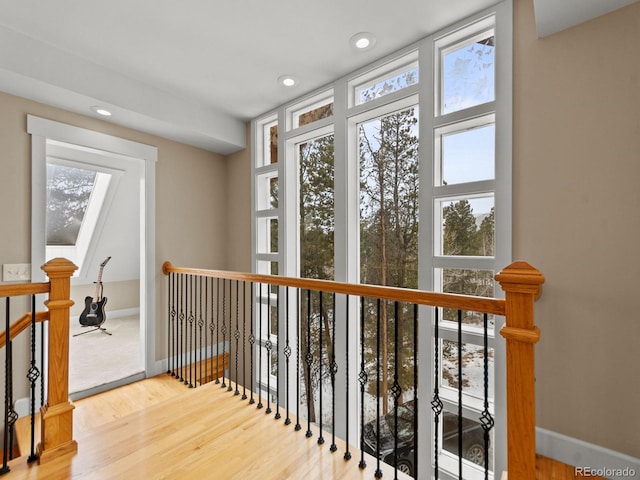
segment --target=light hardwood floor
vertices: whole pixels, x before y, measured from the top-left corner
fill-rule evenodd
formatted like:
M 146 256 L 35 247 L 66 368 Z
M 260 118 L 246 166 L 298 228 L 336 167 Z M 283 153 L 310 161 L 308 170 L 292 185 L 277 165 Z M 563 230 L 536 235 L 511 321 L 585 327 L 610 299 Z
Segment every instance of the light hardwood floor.
M 59 459 L 40 466 L 28 466 L 22 458 L 10 462 L 11 471 L 4 479 L 40 479 L 55 480 L 78 479 L 176 479 L 234 479 L 243 480 L 252 478 L 318 480 L 353 479 L 374 479 L 375 462 L 370 456 L 366 470 L 359 469 L 357 452 L 351 447 L 354 457 L 348 461 L 343 460 L 345 444 L 337 440 L 338 452 L 330 453 L 331 436 L 325 432 L 325 444 L 319 447 L 317 430 L 312 438 L 305 438 L 306 427 L 296 432 L 293 425 L 284 426 L 284 417 L 277 421 L 252 405 L 212 383 L 191 390 L 170 377 L 163 375 L 76 402 L 74 436 L 78 443 L 78 453 L 71 458 Z M 393 470 L 382 463 L 384 478 L 394 478 Z M 410 478 L 400 473 L 398 479 Z
M 353 457 L 350 461 L 343 460 L 344 442 L 337 442 L 339 450 L 333 454 L 328 450 L 332 438 L 325 432 L 325 446 L 317 445 L 317 430 L 312 438 L 305 438 L 306 424 L 299 432 L 261 411 L 213 383 L 190 389 L 169 375 L 162 375 L 76 401 L 74 415 L 74 438 L 79 442 L 78 452 L 73 458 L 62 459 L 40 466 L 28 466 L 23 458 L 10 462 L 11 470 L 3 479 L 40 479 L 55 480 L 78 479 L 129 479 L 142 480 L 165 479 L 179 480 L 188 479 L 237 479 L 262 478 L 268 480 L 300 479 L 311 480 L 374 479 L 375 461 L 369 456 L 367 470 L 358 469 L 359 453 L 351 446 Z M 540 456 L 537 460 L 536 480 L 576 480 L 574 468 Z M 383 478 L 394 479 L 394 471 L 382 463 Z M 399 478 L 410 478 L 399 474 Z

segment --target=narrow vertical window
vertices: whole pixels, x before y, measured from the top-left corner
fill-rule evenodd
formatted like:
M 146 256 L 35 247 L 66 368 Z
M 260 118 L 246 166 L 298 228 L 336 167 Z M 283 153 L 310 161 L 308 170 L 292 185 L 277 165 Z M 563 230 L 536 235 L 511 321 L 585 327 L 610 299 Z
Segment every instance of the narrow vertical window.
M 418 288 L 418 164 L 418 107 L 414 106 L 407 109 L 372 119 L 358 125 L 358 136 L 360 171 L 360 281 L 364 283 L 410 288 Z M 394 406 L 391 381 L 396 374 L 403 391 L 407 392 L 413 389 L 413 365 L 407 360 L 413 358 L 414 333 L 409 324 L 412 317 L 407 305 L 399 306 L 383 303 L 379 312 L 381 321 L 377 322 L 378 310 L 372 305 L 367 305 L 365 325 L 368 351 L 376 351 L 376 338 L 386 339 L 381 343 L 381 374 L 380 399 L 370 398 L 371 405 L 365 405 L 365 409 L 374 410 L 375 402 L 381 402 L 383 416 Z M 392 359 L 394 347 L 390 345 L 390 333 L 398 326 L 398 341 L 403 347 L 398 354 L 403 358 Z M 368 387 L 371 392 L 375 392 L 373 375 Z M 393 372 L 394 366 L 400 366 L 397 372 Z
M 328 279 L 334 279 L 334 141 L 333 135 L 328 135 L 298 144 L 297 149 L 299 161 L 299 190 L 300 258 L 300 276 L 305 278 Z
M 418 106 L 362 123 L 358 127 L 360 170 L 360 236 L 361 282 L 410 288 L 417 288 L 418 229 Z

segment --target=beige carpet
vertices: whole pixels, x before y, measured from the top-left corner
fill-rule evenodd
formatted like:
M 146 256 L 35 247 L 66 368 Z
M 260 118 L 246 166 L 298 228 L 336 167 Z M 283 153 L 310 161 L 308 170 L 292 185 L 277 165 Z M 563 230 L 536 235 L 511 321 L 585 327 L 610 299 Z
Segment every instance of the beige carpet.
M 77 320 L 71 322 L 69 386 L 69 393 L 76 393 L 119 380 L 143 371 L 140 344 L 139 318 L 137 315 L 118 318 L 110 318 L 107 312 L 107 319 L 103 325 L 112 335 L 107 335 L 99 331 L 90 332 L 76 337 L 72 335 L 93 329 L 90 327 L 82 327 Z

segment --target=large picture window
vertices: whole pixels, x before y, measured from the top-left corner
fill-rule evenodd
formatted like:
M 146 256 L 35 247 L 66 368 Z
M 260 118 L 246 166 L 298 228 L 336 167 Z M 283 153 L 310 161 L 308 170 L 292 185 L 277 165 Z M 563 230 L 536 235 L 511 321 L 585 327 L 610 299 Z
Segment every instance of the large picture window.
M 508 38 L 497 36 L 499 13 L 486 13 L 410 45 L 400 54 L 387 57 L 335 82 L 329 90 L 312 93 L 254 121 L 254 267 L 257 272 L 410 288 L 489 297 L 501 294 L 495 287 L 494 273 L 511 262 L 510 111 L 511 80 Z M 382 384 L 380 399 L 383 415 L 395 404 L 385 379 L 397 374 L 407 402 L 416 390 L 424 389 L 426 398 L 437 384 L 441 392 L 445 413 L 463 411 L 466 423 L 477 425 L 482 411 L 483 377 L 480 351 L 484 352 L 483 319 L 473 312 L 439 310 L 437 349 L 434 342 L 433 328 L 420 328 L 418 342 L 412 330 L 403 328 L 405 313 L 401 310 L 382 312 Z M 503 320 L 489 315 L 489 412 L 497 417 L 504 415 L 504 365 L 495 363 L 502 353 L 500 343 L 492 341 Z M 394 364 L 385 345 L 391 343 L 386 325 L 400 324 L 404 372 L 389 372 L 386 366 Z M 491 430 L 491 451 L 490 466 L 494 472 L 504 468 L 504 438 Z M 419 353 L 418 357 L 428 358 L 437 352 L 438 372 L 410 363 L 415 345 L 431 345 L 431 351 Z M 456 452 L 441 444 L 437 453 L 440 467 L 446 470 Z M 271 321 L 272 330 L 262 340 L 275 342 L 284 335 L 284 321 Z M 335 305 L 326 305 L 323 321 L 328 326 L 339 320 Z M 424 431 L 432 431 L 429 409 L 420 416 Z M 420 319 L 435 325 L 434 312 L 423 310 Z M 457 379 L 459 362 L 465 363 L 465 376 Z M 364 321 L 365 337 L 377 336 Z M 452 348 L 460 330 L 465 342 Z M 315 391 L 303 400 L 315 406 Z M 416 368 L 422 385 L 414 385 Z M 466 457 L 473 473 L 474 457 Z M 302 378 L 302 391 L 311 379 Z M 463 396 L 459 396 L 458 385 L 464 384 Z M 377 401 L 367 394 L 364 403 Z M 365 356 L 370 354 L 374 346 L 367 346 Z

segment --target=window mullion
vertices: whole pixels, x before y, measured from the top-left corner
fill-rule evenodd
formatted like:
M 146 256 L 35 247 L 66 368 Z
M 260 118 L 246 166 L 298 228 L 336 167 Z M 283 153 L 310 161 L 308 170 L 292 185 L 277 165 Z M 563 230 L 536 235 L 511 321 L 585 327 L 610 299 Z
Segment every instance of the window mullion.
M 420 72 L 419 83 L 421 87 L 419 118 L 419 156 L 420 160 L 419 171 L 419 252 L 419 288 L 425 290 L 433 290 L 434 284 L 434 234 L 433 230 L 434 218 L 433 198 L 434 194 L 434 128 L 435 94 L 433 76 L 434 55 L 433 36 L 420 42 L 419 57 Z M 430 405 L 435 384 L 435 379 L 431 368 L 418 368 L 418 398 L 429 399 L 418 403 L 418 422 L 416 435 L 418 448 L 418 470 L 414 478 L 432 478 L 432 452 L 431 443 L 435 433 Z M 435 352 L 433 337 L 433 327 L 418 329 L 418 349 L 421 365 L 432 365 Z M 421 322 L 427 325 L 432 325 L 434 320 L 434 308 L 422 307 L 420 311 Z

